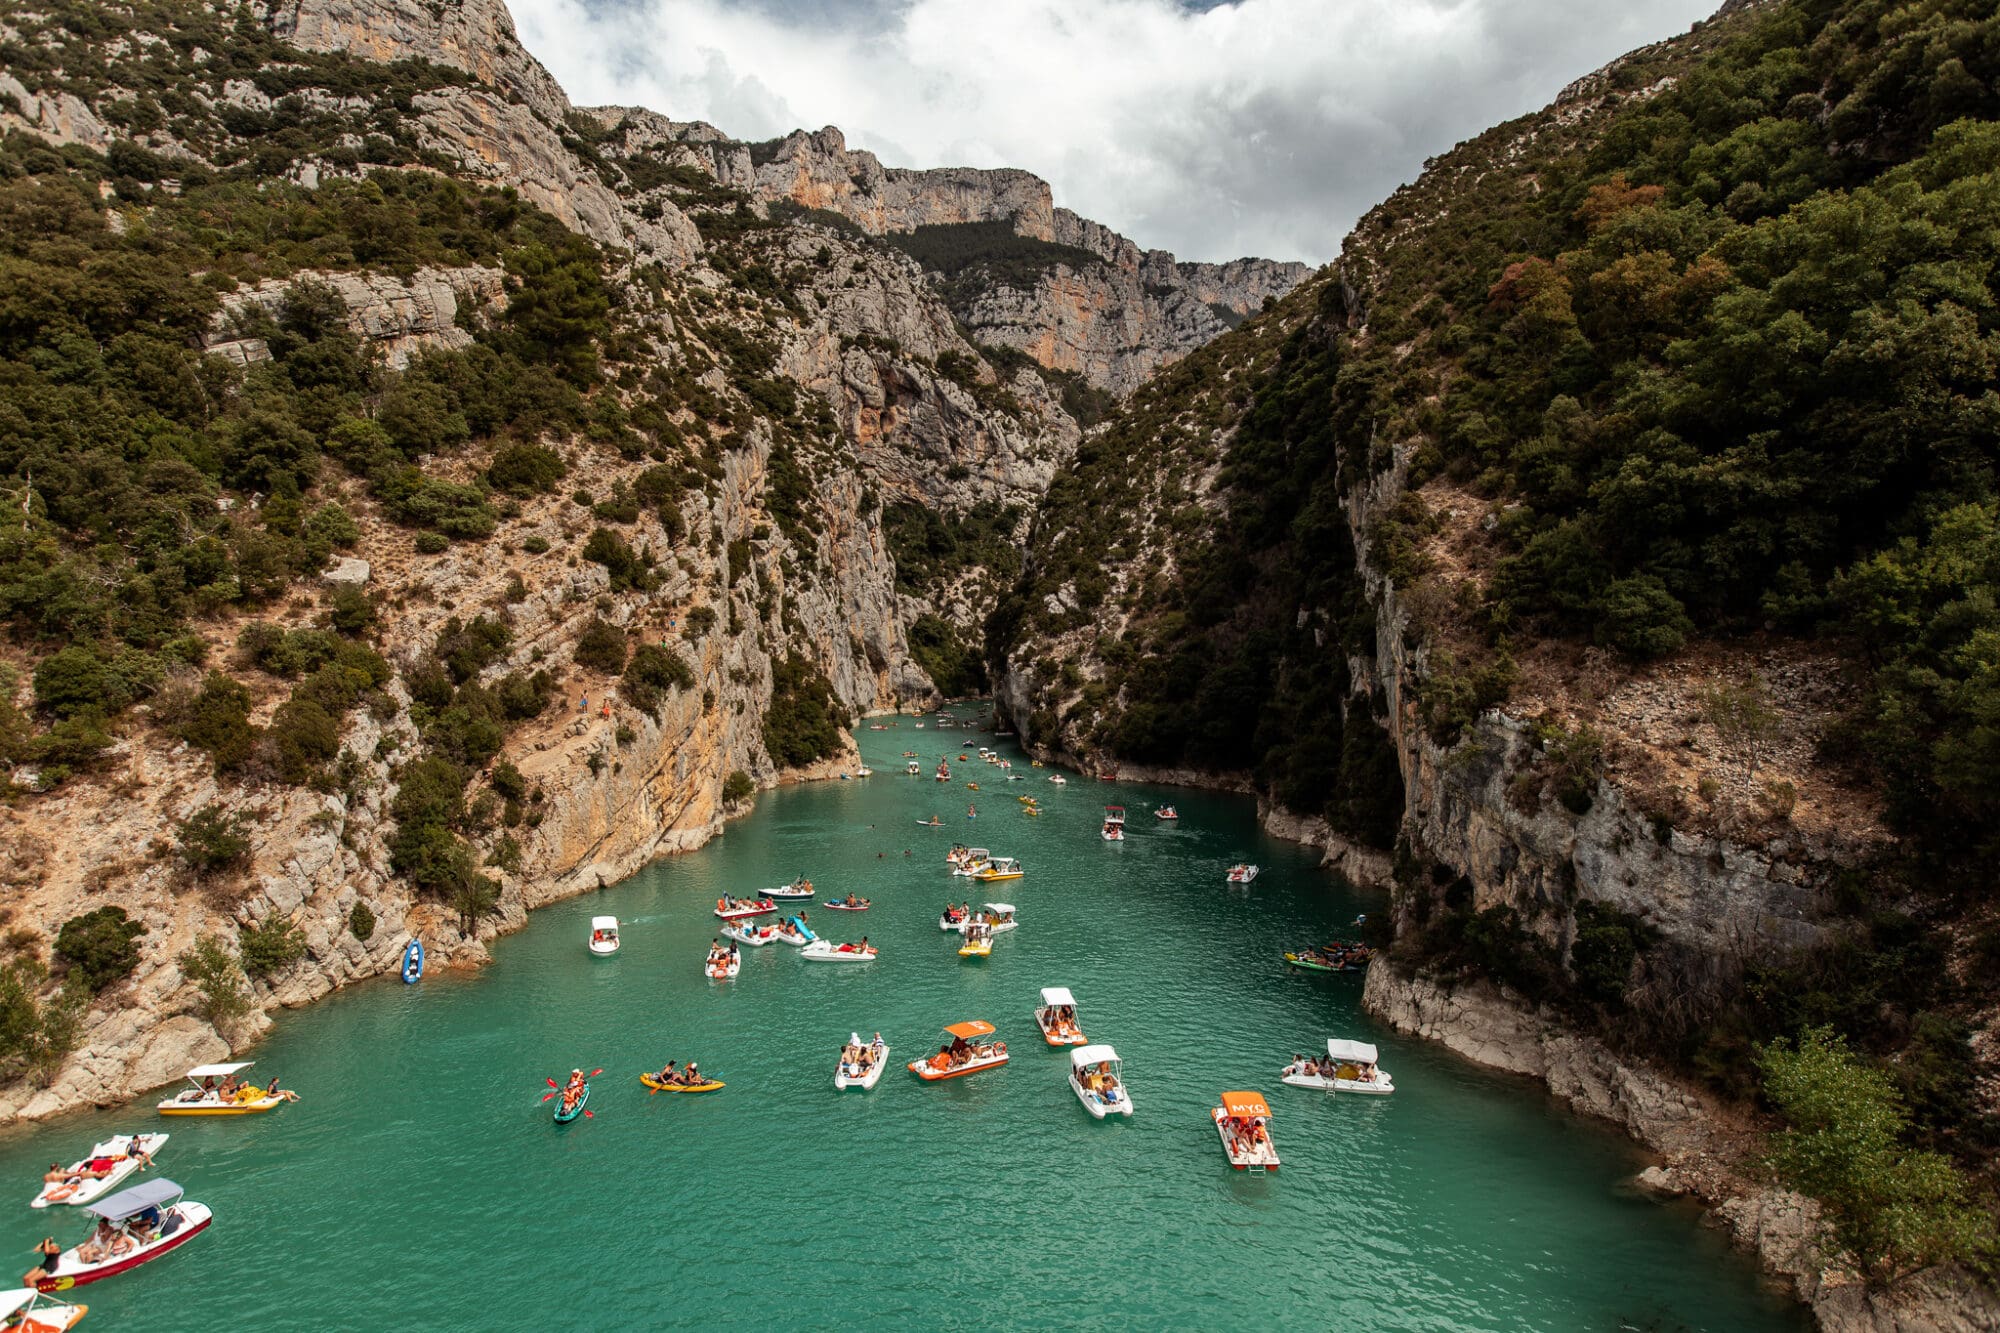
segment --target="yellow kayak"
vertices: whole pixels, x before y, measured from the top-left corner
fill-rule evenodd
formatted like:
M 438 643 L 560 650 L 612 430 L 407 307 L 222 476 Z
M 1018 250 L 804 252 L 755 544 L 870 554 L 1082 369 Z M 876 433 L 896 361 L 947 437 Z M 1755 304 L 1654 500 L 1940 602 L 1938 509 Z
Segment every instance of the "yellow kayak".
M 718 1081 L 710 1081 L 695 1085 L 679 1084 L 671 1084 L 660 1082 L 653 1074 L 646 1073 L 639 1075 L 639 1080 L 653 1093 L 663 1092 L 674 1093 L 700 1093 L 713 1091 L 726 1087 L 725 1083 Z

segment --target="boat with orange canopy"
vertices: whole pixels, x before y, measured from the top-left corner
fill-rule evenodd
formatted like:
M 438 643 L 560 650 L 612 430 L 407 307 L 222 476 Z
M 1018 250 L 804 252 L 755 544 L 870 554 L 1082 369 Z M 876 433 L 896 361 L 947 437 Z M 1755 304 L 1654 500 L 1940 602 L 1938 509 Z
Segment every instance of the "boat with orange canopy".
M 1005 1042 L 983 1042 L 996 1031 L 994 1025 L 983 1020 L 970 1020 L 947 1026 L 943 1031 L 951 1040 L 941 1046 L 938 1052 L 922 1060 L 908 1063 L 909 1071 L 926 1081 L 940 1081 L 978 1072 L 1005 1064 L 1009 1058 Z
M 1230 1091 L 1222 1093 L 1220 1105 L 1210 1110 L 1226 1155 L 1232 1167 L 1239 1170 L 1254 1169 L 1276 1171 L 1281 1163 L 1268 1133 L 1268 1123 L 1271 1113 L 1268 1103 L 1262 1094 L 1250 1091 Z

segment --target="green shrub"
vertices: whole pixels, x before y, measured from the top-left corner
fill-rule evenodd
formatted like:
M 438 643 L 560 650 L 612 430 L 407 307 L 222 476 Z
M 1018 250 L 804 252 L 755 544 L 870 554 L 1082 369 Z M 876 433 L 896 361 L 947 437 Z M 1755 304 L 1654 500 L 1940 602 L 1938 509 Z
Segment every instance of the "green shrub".
M 490 783 L 494 790 L 507 800 L 518 801 L 526 795 L 526 781 L 517 766 L 507 760 L 496 764 L 490 776 Z
M 727 777 L 722 789 L 721 798 L 725 804 L 732 805 L 747 799 L 755 793 L 756 785 L 747 773 L 739 769 L 731 772 Z
M 1772 1042 L 1759 1057 L 1765 1093 L 1787 1124 L 1773 1137 L 1769 1162 L 1784 1181 L 1821 1201 L 1836 1234 L 1873 1276 L 1888 1277 L 1918 1266 L 1968 1261 L 1993 1253 L 1994 1241 L 1987 1218 L 1969 1202 L 1966 1183 L 1946 1157 L 1904 1145 L 1910 1118 L 1889 1076 L 1861 1060 L 1828 1028 L 1802 1030 L 1795 1042 Z
M 366 902 L 357 900 L 349 913 L 348 924 L 351 935 L 359 942 L 366 943 L 372 938 L 377 926 L 375 914 Z
M 712 606 L 702 605 L 689 609 L 683 618 L 684 636 L 691 640 L 698 640 L 706 636 L 716 623 L 717 614 Z
M 426 530 L 418 533 L 414 539 L 414 549 L 421 554 L 433 555 L 441 553 L 448 549 L 450 543 L 446 536 L 436 531 Z
M 55 956 L 69 965 L 69 977 L 93 995 L 130 974 L 139 962 L 138 938 L 149 931 L 145 923 L 129 920 L 123 908 L 107 905 L 67 920 L 59 930 L 53 948 Z
M 306 956 L 307 946 L 303 933 L 297 926 L 284 918 L 272 916 L 254 925 L 239 927 L 239 952 L 242 965 L 247 975 L 263 980 Z
M 624 668 L 621 689 L 626 699 L 639 709 L 657 718 L 668 690 L 691 690 L 696 682 L 693 671 L 679 655 L 660 645 L 646 644 L 635 650 Z
M 249 1013 L 251 1001 L 244 987 L 244 973 L 236 958 L 219 937 L 205 933 L 199 935 L 193 948 L 180 954 L 178 960 L 182 973 L 199 988 L 202 998 L 196 1008 L 212 1023 L 222 1026 Z
M 626 632 L 599 617 L 594 617 L 579 636 L 574 651 L 574 659 L 579 665 L 608 675 L 620 672 L 625 667 L 627 646 Z
M 177 849 L 187 864 L 199 875 L 210 875 L 246 862 L 250 852 L 250 842 L 244 831 L 248 821 L 244 815 L 227 813 L 217 803 L 208 803 L 176 825 Z
M 256 744 L 257 733 L 248 720 L 250 696 L 246 687 L 226 675 L 210 671 L 178 730 L 179 737 L 210 754 L 219 773 L 239 769 L 249 758 Z
M 783 767 L 800 767 L 838 752 L 841 745 L 840 729 L 846 724 L 846 715 L 834 699 L 831 686 L 822 671 L 794 652 L 781 663 L 774 664 L 772 697 L 763 720 L 762 732 L 765 745 L 773 761 Z
M 566 467 L 560 455 L 543 445 L 531 443 L 510 443 L 496 451 L 487 473 L 488 481 L 496 490 L 519 496 L 552 493 L 566 473 Z

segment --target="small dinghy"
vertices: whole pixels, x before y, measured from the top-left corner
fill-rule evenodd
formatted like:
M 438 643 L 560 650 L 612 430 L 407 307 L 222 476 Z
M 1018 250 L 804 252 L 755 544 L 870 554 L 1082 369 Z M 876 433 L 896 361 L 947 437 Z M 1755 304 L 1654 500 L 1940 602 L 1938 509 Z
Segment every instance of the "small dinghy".
M 858 943 L 844 943 L 838 944 L 822 939 L 810 943 L 801 948 L 799 957 L 811 961 L 854 963 L 874 961 L 879 951 L 864 938 Z
M 878 1032 L 871 1042 L 864 1045 L 858 1034 L 854 1033 L 842 1051 L 837 1063 L 834 1085 L 837 1090 L 870 1090 L 876 1085 L 886 1064 L 889 1047 Z
M 1352 1093 L 1364 1095 L 1389 1095 L 1395 1091 L 1390 1075 L 1378 1067 L 1378 1051 L 1374 1045 L 1345 1039 L 1332 1038 L 1327 1041 L 1327 1059 L 1320 1061 L 1297 1058 L 1281 1072 L 1281 1081 L 1286 1085 L 1338 1093 Z
M 769 898 L 741 899 L 726 896 L 718 899 L 714 915 L 722 920 L 739 921 L 776 911 L 776 903 Z
M 1084 1107 L 1095 1119 L 1102 1120 L 1111 1114 L 1131 1116 L 1133 1107 L 1129 1093 L 1121 1081 L 1122 1062 L 1111 1045 L 1084 1045 L 1072 1051 L 1068 1084 Z
M 71 1164 L 58 1179 L 46 1181 L 29 1206 L 39 1209 L 57 1205 L 87 1205 L 113 1190 L 132 1174 L 149 1164 L 169 1139 L 166 1133 L 134 1135 L 118 1135 L 95 1144 L 87 1157 Z
M 87 1240 L 62 1252 L 46 1275 L 34 1283 L 37 1290 L 44 1293 L 65 1291 L 123 1273 L 172 1251 L 208 1228 L 213 1218 L 207 1205 L 183 1201 L 183 1188 L 163 1177 L 139 1184 L 86 1207 L 110 1233 L 100 1244 L 95 1229 Z
M 763 947 L 777 942 L 780 937 L 775 926 L 740 922 L 724 928 L 721 932 L 723 937 L 750 947 Z
M 1043 1004 L 1034 1011 L 1037 1024 L 1043 1033 L 1046 1043 L 1051 1046 L 1080 1046 L 1088 1043 L 1076 1017 L 1074 996 L 1069 989 L 1062 987 L 1044 987 L 1040 992 Z
M 287 1101 L 296 1100 L 296 1093 L 275 1091 L 275 1080 L 271 1089 L 261 1088 L 246 1081 L 239 1086 L 231 1087 L 233 1076 L 255 1062 L 232 1062 L 199 1066 L 188 1071 L 187 1078 L 195 1085 L 158 1104 L 158 1114 L 172 1116 L 233 1116 L 266 1112 Z M 231 1089 L 225 1096 L 224 1088 Z
M 1008 1052 L 1004 1042 L 983 1043 L 980 1039 L 995 1033 L 995 1026 L 982 1020 L 970 1020 L 946 1027 L 944 1031 L 951 1040 L 942 1046 L 937 1054 L 908 1064 L 907 1069 L 925 1081 L 939 1081 L 955 1078 L 998 1067 L 1008 1062 Z
M 615 916 L 597 916 L 592 918 L 588 946 L 590 953 L 599 957 L 607 957 L 616 953 L 620 947 L 619 922 Z
M 1178 821 L 1179 817 L 1176 808 L 1170 805 L 1157 807 L 1153 812 L 1157 820 L 1168 822 Z
M 404 952 L 401 967 L 401 977 L 406 984 L 414 984 L 421 979 L 424 967 L 425 953 L 420 941 L 414 938 L 409 941 Z
M 789 884 L 768 890 L 764 896 L 769 899 L 781 901 L 803 901 L 812 899 L 816 893 L 810 880 L 802 876 Z
M 1227 882 L 1233 884 L 1248 884 L 1254 881 L 1260 873 L 1260 869 L 1257 865 L 1245 863 L 1239 863 L 1228 870 L 1226 878 Z
M 822 903 L 822 907 L 829 910 L 850 911 L 868 911 L 871 905 L 871 900 L 858 897 L 850 892 L 845 900 L 833 900 Z
M 24 1288 L 0 1292 L 0 1328 L 21 1333 L 64 1333 L 82 1320 L 88 1311 L 89 1306 L 50 1300 L 34 1289 Z
M 802 947 L 819 939 L 799 915 L 786 916 L 780 925 L 775 928 L 777 940 L 795 947 Z
M 1237 1091 L 1222 1093 L 1220 1106 L 1210 1108 L 1226 1157 L 1236 1170 L 1261 1169 L 1267 1171 L 1276 1171 L 1281 1163 L 1268 1133 L 1268 1123 L 1271 1113 L 1266 1099 L 1256 1092 Z

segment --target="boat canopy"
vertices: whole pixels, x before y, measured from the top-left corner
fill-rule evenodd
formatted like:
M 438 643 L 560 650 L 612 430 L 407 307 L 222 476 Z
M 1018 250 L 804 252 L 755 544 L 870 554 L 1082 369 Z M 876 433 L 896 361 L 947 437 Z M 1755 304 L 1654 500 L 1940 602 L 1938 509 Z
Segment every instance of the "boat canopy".
M 970 1020 L 947 1026 L 944 1030 L 952 1036 L 968 1040 L 978 1037 L 992 1034 L 996 1029 L 992 1024 L 983 1020 Z
M 994 902 L 988 902 L 982 905 L 987 911 L 1003 915 L 1012 914 L 1017 910 L 1014 905 L 1008 903 Z
M 189 1070 L 186 1076 L 191 1079 L 198 1079 L 212 1077 L 224 1077 L 251 1066 L 252 1062 L 233 1062 L 202 1065 Z
M 6 1320 L 25 1308 L 34 1301 L 39 1293 L 34 1288 L 22 1288 L 0 1292 L 0 1321 Z
M 1108 814 L 1113 814 L 1122 816 L 1125 812 L 1125 808 L 1121 805 L 1109 805 L 1104 808 Z
M 1345 1039 L 1330 1038 L 1327 1043 L 1327 1053 L 1333 1060 L 1371 1065 L 1377 1063 L 1378 1051 L 1374 1045 Z
M 593 931 L 606 930 L 617 931 L 619 924 L 618 919 L 614 916 L 596 916 L 591 919 L 591 927 Z
M 1241 1117 L 1269 1117 L 1271 1113 L 1267 1102 L 1262 1094 L 1249 1091 L 1227 1091 L 1222 1094 L 1221 1103 L 1226 1114 Z
M 1103 1044 L 1092 1044 L 1074 1048 L 1071 1053 L 1071 1057 L 1073 1068 L 1081 1069 L 1087 1066 L 1105 1062 L 1119 1062 L 1119 1057 L 1111 1046 Z
M 1062 987 L 1046 987 L 1041 989 L 1040 994 L 1045 1006 L 1074 1006 L 1076 1002 L 1069 989 Z
M 168 1179 L 158 1178 L 119 1192 L 106 1199 L 86 1206 L 87 1210 L 110 1222 L 118 1222 L 153 1208 L 168 1205 L 178 1200 L 184 1192 L 183 1187 Z

